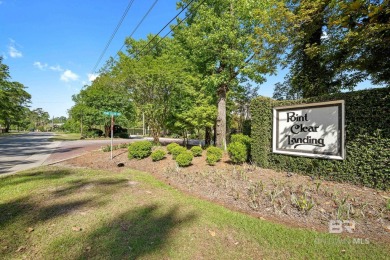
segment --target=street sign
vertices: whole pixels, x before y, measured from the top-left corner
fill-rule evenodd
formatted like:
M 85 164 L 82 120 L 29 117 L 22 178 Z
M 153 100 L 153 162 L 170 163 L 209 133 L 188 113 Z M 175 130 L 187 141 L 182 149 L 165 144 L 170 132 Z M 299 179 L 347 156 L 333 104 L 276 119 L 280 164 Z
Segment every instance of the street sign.
M 103 114 L 109 116 L 119 116 L 122 114 L 119 112 L 105 111 L 104 110 Z

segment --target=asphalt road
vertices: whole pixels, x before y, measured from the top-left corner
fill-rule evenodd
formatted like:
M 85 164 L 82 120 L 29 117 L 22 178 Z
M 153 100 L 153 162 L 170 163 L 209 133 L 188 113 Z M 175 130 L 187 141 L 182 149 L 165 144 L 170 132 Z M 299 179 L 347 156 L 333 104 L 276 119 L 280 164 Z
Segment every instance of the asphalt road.
M 30 133 L 4 136 L 0 138 L 0 175 L 3 175 L 38 166 L 42 164 L 58 146 L 62 142 L 51 142 L 47 140 L 54 134 L 50 133 L 43 133 L 39 132 L 35 133 Z

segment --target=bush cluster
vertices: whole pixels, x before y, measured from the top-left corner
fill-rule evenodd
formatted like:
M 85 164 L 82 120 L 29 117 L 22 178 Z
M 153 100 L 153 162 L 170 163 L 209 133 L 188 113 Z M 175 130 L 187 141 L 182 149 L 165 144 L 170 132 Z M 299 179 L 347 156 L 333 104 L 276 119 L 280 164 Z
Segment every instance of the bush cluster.
M 163 159 L 165 157 L 166 153 L 165 151 L 158 149 L 160 150 L 156 150 L 151 153 L 151 157 L 153 161 L 159 161 Z
M 147 141 L 138 141 L 140 142 L 135 142 L 128 146 L 128 158 L 130 159 L 134 158 L 141 159 L 149 156 L 151 153 L 152 146 L 153 146 L 151 142 Z
M 176 147 L 181 146 L 179 144 L 175 143 L 171 143 L 167 145 L 167 150 L 169 154 L 171 154 L 173 149 Z
M 388 165 L 390 156 L 390 124 L 389 120 L 390 106 L 390 88 L 379 88 L 311 98 L 291 101 L 276 101 L 269 98 L 261 97 L 254 99 L 251 103 L 252 120 L 251 124 L 252 150 L 252 159 L 258 165 L 280 170 L 293 171 L 308 175 L 321 177 L 328 180 L 345 181 L 370 187 L 382 189 L 390 189 L 390 169 Z M 272 153 L 272 107 L 329 101 L 345 100 L 346 160 L 330 160 L 289 156 Z
M 247 159 L 247 148 L 244 143 L 238 142 L 233 142 L 228 145 L 228 152 L 231 162 L 239 164 L 245 162 Z
M 175 160 L 178 155 L 183 152 L 187 151 L 187 149 L 185 147 L 181 146 L 180 147 L 179 145 L 175 147 L 171 150 L 172 158 Z
M 192 153 L 194 157 L 198 157 L 202 155 L 203 149 L 199 146 L 193 146 L 190 150 Z
M 177 155 L 176 160 L 177 164 L 181 167 L 185 167 L 190 165 L 192 163 L 193 155 L 191 151 L 184 151 Z

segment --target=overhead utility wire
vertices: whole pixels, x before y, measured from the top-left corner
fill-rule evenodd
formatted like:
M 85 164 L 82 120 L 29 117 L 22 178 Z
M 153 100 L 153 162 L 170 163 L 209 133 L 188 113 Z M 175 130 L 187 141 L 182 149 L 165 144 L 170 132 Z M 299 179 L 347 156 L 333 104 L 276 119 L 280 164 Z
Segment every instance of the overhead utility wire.
M 157 45 L 165 38 L 175 29 L 184 21 L 189 17 L 187 16 L 182 20 L 181 20 L 174 26 L 173 27 L 173 28 L 155 43 L 152 47 L 147 50 L 148 53 L 152 48 L 153 47 Z M 195 8 L 195 11 L 206 1 L 204 0 Z
M 92 73 L 95 73 L 96 69 L 98 66 L 100 62 L 107 50 L 112 41 L 121 25 L 132 5 L 135 0 L 130 0 L 130 1 L 123 14 L 120 20 L 110 38 L 105 47 L 98 60 L 93 68 Z
M 130 38 L 132 37 L 135 32 L 136 32 L 139 27 L 143 22 L 144 20 L 149 14 L 159 0 L 155 0 L 155 1 L 152 5 L 147 12 L 140 21 L 135 28 L 131 33 L 129 37 Z M 118 53 L 122 50 L 125 45 L 125 42 L 117 53 L 114 59 L 118 56 Z
M 166 24 L 152 39 L 139 51 L 133 56 L 136 57 L 147 47 L 148 47 L 153 40 L 167 27 L 188 7 L 194 0 L 192 0 L 184 7 L 183 7 L 181 11 Z M 201 4 L 206 0 L 204 0 L 199 4 Z

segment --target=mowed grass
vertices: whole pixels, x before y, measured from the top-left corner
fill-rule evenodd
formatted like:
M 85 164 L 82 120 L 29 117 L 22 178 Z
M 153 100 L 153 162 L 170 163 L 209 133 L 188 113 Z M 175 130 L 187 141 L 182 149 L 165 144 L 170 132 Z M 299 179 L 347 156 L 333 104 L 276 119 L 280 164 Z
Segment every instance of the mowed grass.
M 65 141 L 80 140 L 81 136 L 80 133 L 57 133 L 48 140 L 53 141 Z
M 158 181 L 146 173 L 128 170 L 120 173 L 74 168 L 52 167 L 41 167 L 15 175 L 0 178 L 0 259 L 193 259 L 386 259 L 390 253 L 388 245 L 370 242 L 369 244 L 354 244 L 353 240 L 342 238 L 336 235 L 289 227 L 254 218 L 184 194 Z

